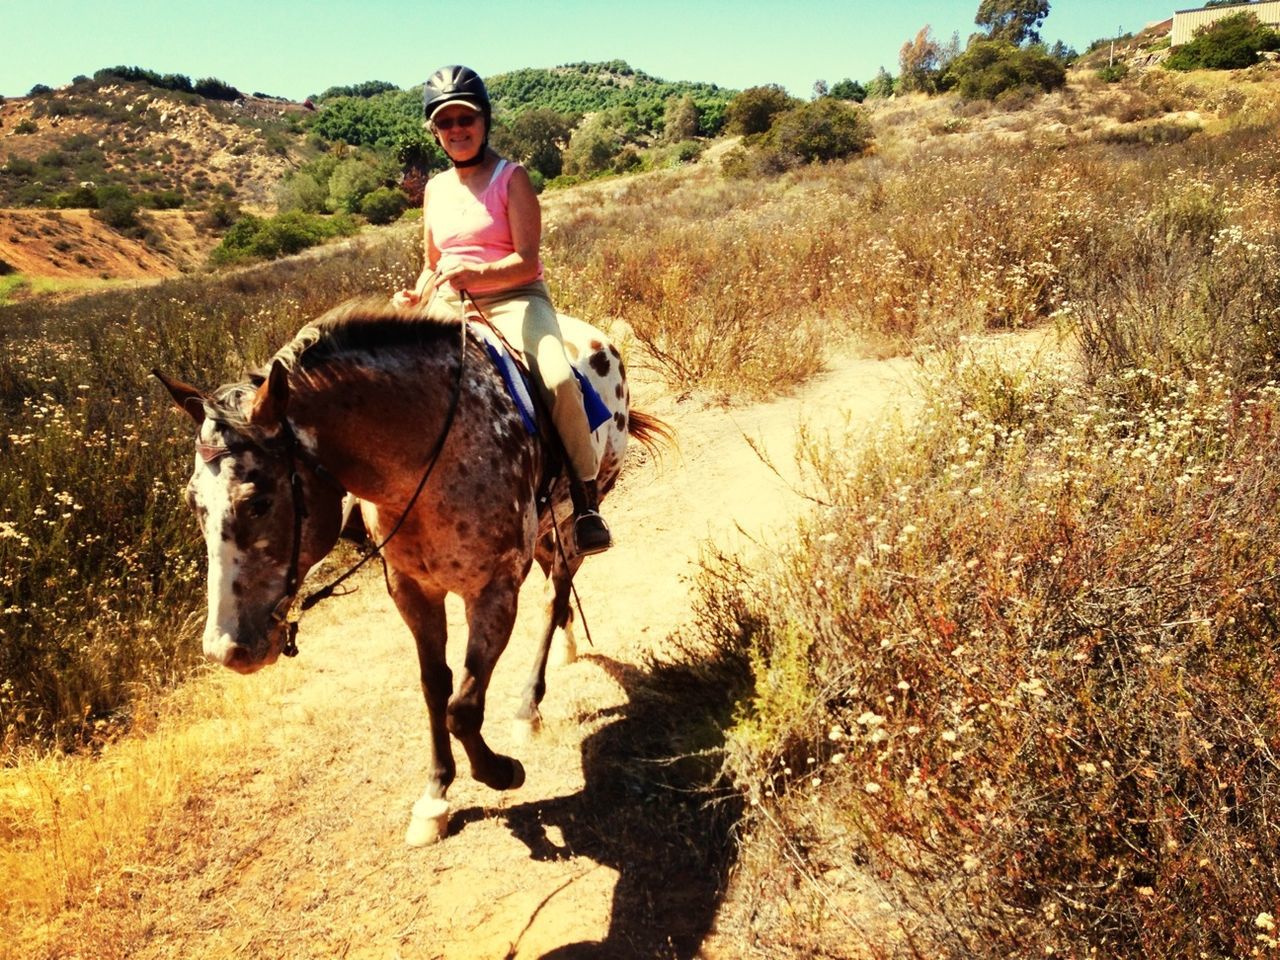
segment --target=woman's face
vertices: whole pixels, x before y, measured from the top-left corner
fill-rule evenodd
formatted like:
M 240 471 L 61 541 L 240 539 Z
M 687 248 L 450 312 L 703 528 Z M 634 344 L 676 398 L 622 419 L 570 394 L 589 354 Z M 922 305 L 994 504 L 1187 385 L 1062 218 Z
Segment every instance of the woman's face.
M 464 161 L 475 157 L 484 144 L 485 126 L 483 117 L 480 113 L 461 105 L 451 105 L 443 108 L 434 115 L 431 122 L 432 129 L 444 149 L 453 161 Z

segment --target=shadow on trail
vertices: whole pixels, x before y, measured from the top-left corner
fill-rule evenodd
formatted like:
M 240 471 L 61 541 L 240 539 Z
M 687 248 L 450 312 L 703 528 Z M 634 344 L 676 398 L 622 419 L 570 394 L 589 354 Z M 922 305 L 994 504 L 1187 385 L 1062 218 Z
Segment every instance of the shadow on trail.
M 647 672 L 598 655 L 583 657 L 600 665 L 626 690 L 630 702 L 606 713 L 617 717 L 583 743 L 584 789 L 575 795 L 511 807 L 502 816 L 537 861 L 582 856 L 619 872 L 606 940 L 563 945 L 543 955 L 542 960 L 615 960 L 619 958 L 692 958 L 711 927 L 736 850 L 730 832 L 742 809 L 736 795 L 716 786 L 724 728 L 736 695 L 747 682 L 747 666 L 731 656 L 678 665 L 660 665 Z M 546 830 L 554 825 L 564 837 L 563 848 L 552 841 Z

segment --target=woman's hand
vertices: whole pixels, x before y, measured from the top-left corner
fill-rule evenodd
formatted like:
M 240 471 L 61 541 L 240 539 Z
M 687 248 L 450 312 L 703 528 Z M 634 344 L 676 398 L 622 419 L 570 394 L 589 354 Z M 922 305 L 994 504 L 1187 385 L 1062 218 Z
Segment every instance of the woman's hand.
M 483 267 L 476 265 L 470 265 L 456 264 L 441 271 L 438 282 L 450 284 L 456 291 L 466 290 L 471 286 L 481 281 L 483 274 Z
M 403 289 L 392 295 L 391 302 L 393 306 L 402 309 L 410 308 L 415 306 L 420 302 L 421 298 L 415 290 Z

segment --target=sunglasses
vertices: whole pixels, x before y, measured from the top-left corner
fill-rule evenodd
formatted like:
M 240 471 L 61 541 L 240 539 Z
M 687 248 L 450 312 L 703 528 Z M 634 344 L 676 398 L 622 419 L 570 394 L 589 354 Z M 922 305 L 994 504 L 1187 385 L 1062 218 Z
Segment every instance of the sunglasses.
M 475 114 L 465 114 L 455 117 L 447 117 L 432 121 L 434 126 L 437 130 L 446 131 L 452 129 L 455 125 L 464 129 L 472 127 L 479 119 L 479 116 Z

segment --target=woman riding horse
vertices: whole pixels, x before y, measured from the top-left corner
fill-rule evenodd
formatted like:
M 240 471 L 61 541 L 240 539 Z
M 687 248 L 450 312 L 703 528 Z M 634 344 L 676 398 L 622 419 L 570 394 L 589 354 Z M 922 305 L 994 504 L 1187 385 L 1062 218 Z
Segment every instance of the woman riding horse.
M 492 116 L 490 101 L 483 80 L 470 68 L 454 65 L 441 68 L 424 85 L 424 109 L 427 125 L 453 164 L 452 168 L 432 178 L 424 193 L 424 268 L 413 289 L 397 291 L 392 301 L 399 307 L 425 306 L 427 314 L 445 320 L 463 312 L 463 297 L 474 302 L 508 342 L 520 350 L 548 410 L 567 457 L 575 516 L 574 539 L 579 556 L 602 552 L 612 545 L 611 533 L 598 511 L 600 458 L 585 412 L 582 393 L 565 352 L 559 321 L 545 282 L 540 257 L 541 207 L 524 167 L 502 158 L 487 145 Z

